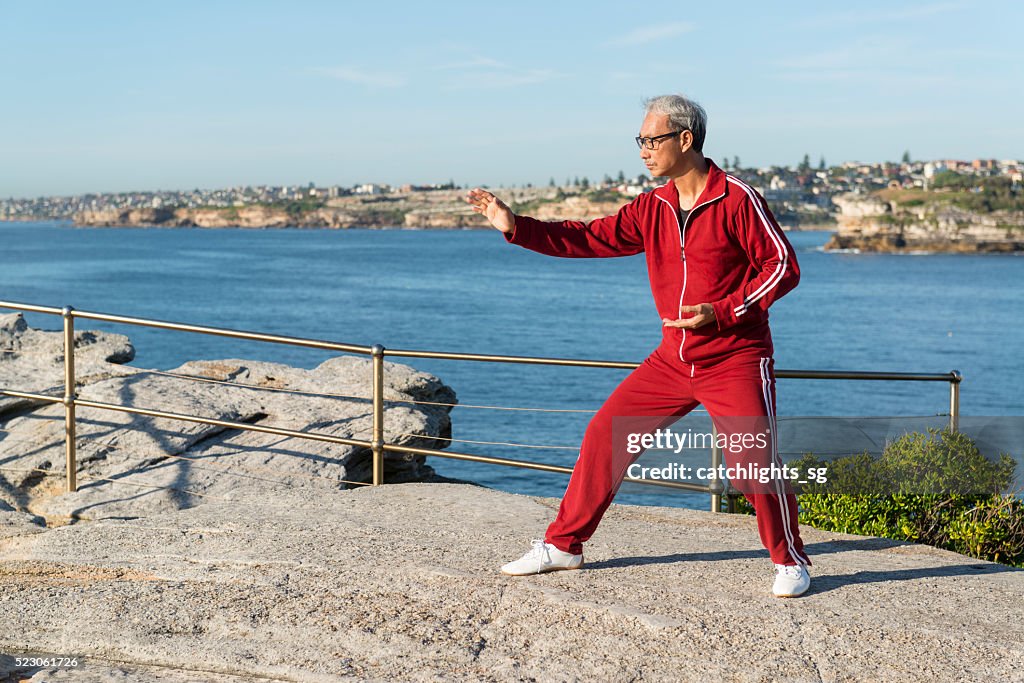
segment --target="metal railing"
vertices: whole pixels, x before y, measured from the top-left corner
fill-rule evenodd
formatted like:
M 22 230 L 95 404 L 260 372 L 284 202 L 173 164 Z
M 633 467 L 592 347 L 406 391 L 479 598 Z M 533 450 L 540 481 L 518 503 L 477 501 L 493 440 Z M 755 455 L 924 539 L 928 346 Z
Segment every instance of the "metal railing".
M 572 468 L 544 463 L 390 443 L 384 439 L 384 360 L 386 356 L 405 358 L 619 369 L 634 369 L 640 365 L 634 362 L 534 357 L 390 349 L 377 345 L 369 346 L 214 327 L 78 310 L 68 306 L 59 308 L 0 300 L 0 309 L 61 316 L 63 322 L 64 390 L 62 397 L 0 387 L 0 395 L 64 405 L 64 431 L 67 492 L 77 491 L 76 406 L 193 423 L 366 448 L 372 453 L 372 486 L 384 484 L 384 454 L 388 452 L 407 453 L 566 474 L 572 474 Z M 370 440 L 354 439 L 316 432 L 295 430 L 165 411 L 156 409 L 120 405 L 79 398 L 75 392 L 75 319 L 83 319 L 310 348 L 369 356 L 371 360 L 370 384 L 371 388 L 372 423 Z M 954 431 L 958 430 L 960 373 L 956 370 L 946 373 L 910 373 L 792 370 L 777 370 L 774 375 L 779 379 L 853 380 L 948 382 L 950 386 L 949 427 Z M 722 496 L 727 493 L 725 483 L 716 478 L 707 485 L 626 477 L 624 482 L 711 494 L 711 511 L 718 512 L 721 508 Z M 722 463 L 721 450 L 714 446 L 711 453 L 711 467 L 716 473 Z

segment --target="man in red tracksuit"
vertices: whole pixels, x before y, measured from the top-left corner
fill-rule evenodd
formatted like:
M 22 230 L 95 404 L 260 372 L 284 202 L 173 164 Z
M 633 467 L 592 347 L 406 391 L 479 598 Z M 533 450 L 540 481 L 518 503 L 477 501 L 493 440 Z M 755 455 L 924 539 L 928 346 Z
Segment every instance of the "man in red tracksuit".
M 566 257 L 612 257 L 645 253 L 653 296 L 663 324 L 663 340 L 656 350 L 618 386 L 589 424 L 578 459 L 555 521 L 524 557 L 501 568 L 506 574 L 517 575 L 583 567 L 583 544 L 592 536 L 635 456 L 623 456 L 623 449 L 613 447 L 612 418 L 644 416 L 670 422 L 702 403 L 721 432 L 736 431 L 738 424 L 762 426 L 769 439 L 739 454 L 725 452 L 727 464 L 781 465 L 774 438 L 775 390 L 772 342 L 768 322 L 768 306 L 799 283 L 799 270 L 793 250 L 761 196 L 742 180 L 727 174 L 702 154 L 707 118 L 700 105 L 682 96 L 672 95 L 650 99 L 637 143 L 651 176 L 670 178 L 665 185 L 641 195 L 611 216 L 586 223 L 577 221 L 545 222 L 514 214 L 501 200 L 483 189 L 470 190 L 467 200 L 513 243 L 547 255 Z M 808 559 L 800 539 L 795 496 L 776 477 L 769 485 L 753 486 L 733 481 L 754 505 L 759 534 L 777 569 L 773 593 L 781 597 L 799 596 L 809 588 Z

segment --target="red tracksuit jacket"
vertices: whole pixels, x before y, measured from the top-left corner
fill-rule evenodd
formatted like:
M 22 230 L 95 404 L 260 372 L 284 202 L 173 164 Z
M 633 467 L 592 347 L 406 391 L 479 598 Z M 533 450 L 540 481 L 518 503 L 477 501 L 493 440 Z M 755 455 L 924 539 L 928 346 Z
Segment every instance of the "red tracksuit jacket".
M 761 195 L 739 179 L 726 174 L 708 158 L 709 176 L 704 190 L 680 226 L 678 193 L 673 181 L 635 199 L 613 215 L 586 223 L 578 221 L 544 222 L 525 216 L 516 216 L 514 232 L 505 239 L 539 253 L 563 257 L 613 257 L 645 253 L 653 296 L 660 318 L 679 319 L 681 305 L 713 304 L 717 321 L 690 331 L 663 326 L 663 346 L 672 348 L 682 362 L 694 365 L 711 365 L 738 352 L 752 351 L 759 356 L 771 356 L 773 351 L 767 313 L 771 303 L 798 285 L 799 268 L 792 248 Z

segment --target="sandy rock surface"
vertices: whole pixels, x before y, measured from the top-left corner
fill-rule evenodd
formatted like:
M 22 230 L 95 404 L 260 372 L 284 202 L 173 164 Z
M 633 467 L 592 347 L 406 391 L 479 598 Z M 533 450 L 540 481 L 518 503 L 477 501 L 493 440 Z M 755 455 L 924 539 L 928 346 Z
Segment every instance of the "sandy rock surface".
M 781 600 L 770 596 L 770 566 L 752 518 L 668 508 L 613 506 L 587 550 L 585 570 L 517 578 L 503 577 L 496 568 L 522 553 L 553 515 L 558 501 L 503 493 L 470 485 L 413 483 L 309 495 L 286 491 L 247 493 L 147 518 L 85 522 L 0 540 L 0 641 L 0 650 L 13 657 L 28 652 L 80 657 L 80 668 L 66 680 L 131 680 L 130 670 L 169 672 L 161 680 L 239 680 L 340 681 L 344 680 L 967 681 L 1019 680 L 1024 666 L 1024 572 L 926 547 L 806 529 L 805 540 L 814 563 L 812 591 L 801 599 Z M 23 675 L 30 680 L 63 680 L 43 668 Z

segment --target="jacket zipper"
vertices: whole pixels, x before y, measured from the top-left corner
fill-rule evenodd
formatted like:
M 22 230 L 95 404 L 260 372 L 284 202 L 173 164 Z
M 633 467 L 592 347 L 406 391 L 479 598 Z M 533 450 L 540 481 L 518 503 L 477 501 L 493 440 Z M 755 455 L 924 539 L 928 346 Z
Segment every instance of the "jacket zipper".
M 724 193 L 691 208 L 688 213 L 686 218 L 680 226 L 678 213 L 668 200 L 656 195 L 660 199 L 669 205 L 677 224 L 677 231 L 680 236 L 681 258 L 684 269 L 684 273 L 683 282 L 679 299 L 679 309 L 677 313 L 677 318 L 681 318 L 683 299 L 687 282 L 687 267 L 685 253 L 685 232 L 689 222 L 696 210 L 725 196 Z M 683 355 L 683 349 L 686 339 L 686 329 L 682 329 L 683 335 L 680 343 L 678 355 L 682 362 L 687 363 Z

